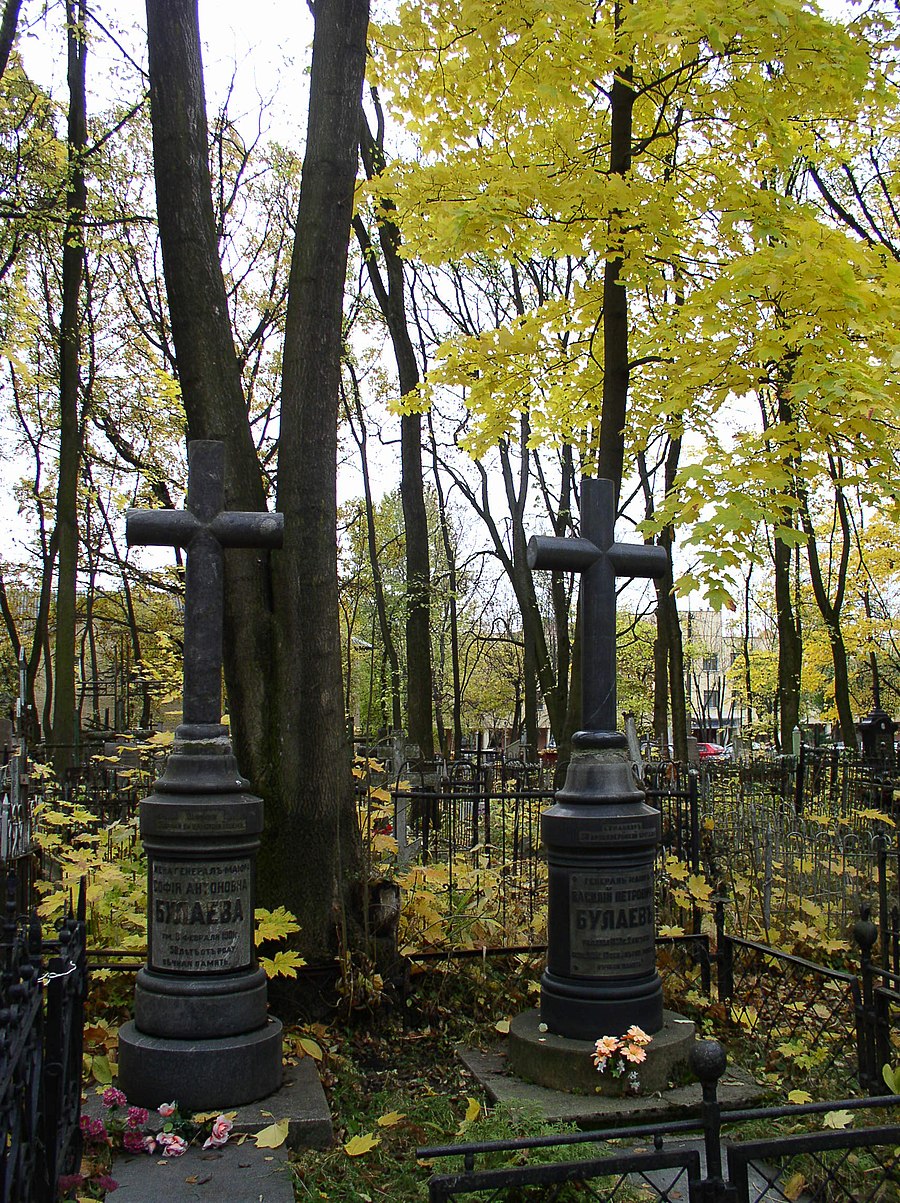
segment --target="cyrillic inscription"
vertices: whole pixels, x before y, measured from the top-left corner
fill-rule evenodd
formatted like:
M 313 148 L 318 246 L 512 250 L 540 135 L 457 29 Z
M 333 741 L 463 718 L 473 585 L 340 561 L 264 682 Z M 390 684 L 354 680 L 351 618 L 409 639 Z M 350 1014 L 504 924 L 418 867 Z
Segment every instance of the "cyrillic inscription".
M 151 966 L 156 969 L 190 972 L 213 972 L 243 969 L 251 963 L 253 940 L 253 915 L 251 901 L 251 864 L 249 858 L 215 863 L 154 860 L 151 882 Z
M 652 970 L 655 960 L 655 941 L 652 867 L 621 872 L 606 871 L 572 872 L 569 877 L 570 974 L 579 977 L 634 976 Z

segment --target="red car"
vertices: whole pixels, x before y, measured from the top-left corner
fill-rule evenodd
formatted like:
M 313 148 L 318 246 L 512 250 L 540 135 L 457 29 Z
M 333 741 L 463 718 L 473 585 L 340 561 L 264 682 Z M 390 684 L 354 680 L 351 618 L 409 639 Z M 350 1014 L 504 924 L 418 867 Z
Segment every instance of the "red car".
M 700 760 L 728 757 L 730 753 L 729 749 L 722 745 L 710 742 L 698 742 L 697 747 Z

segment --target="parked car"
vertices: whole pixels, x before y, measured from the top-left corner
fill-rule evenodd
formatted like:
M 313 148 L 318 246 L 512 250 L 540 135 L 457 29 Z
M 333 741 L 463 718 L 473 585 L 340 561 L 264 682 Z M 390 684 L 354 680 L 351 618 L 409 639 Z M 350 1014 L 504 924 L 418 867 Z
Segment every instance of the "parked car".
M 731 754 L 731 750 L 720 744 L 709 742 L 698 742 L 697 746 L 699 757 L 701 761 L 708 759 L 717 758 L 725 759 L 729 758 Z

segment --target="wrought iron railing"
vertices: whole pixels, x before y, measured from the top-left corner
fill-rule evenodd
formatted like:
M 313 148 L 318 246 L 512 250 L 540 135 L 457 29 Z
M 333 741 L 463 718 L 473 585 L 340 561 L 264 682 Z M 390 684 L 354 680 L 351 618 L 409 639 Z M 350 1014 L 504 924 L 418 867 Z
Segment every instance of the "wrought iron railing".
M 419 1163 L 458 1159 L 463 1163 L 459 1169 L 435 1173 L 429 1181 L 429 1203 L 476 1197 L 489 1201 L 585 1200 L 610 1201 L 632 1199 L 684 1200 L 688 1203 L 773 1203 L 801 1198 L 807 1203 L 866 1203 L 897 1198 L 900 1191 L 900 1126 L 882 1121 L 900 1105 L 900 1096 L 887 1095 L 871 1099 L 844 1099 L 787 1108 L 721 1109 L 716 1086 L 727 1066 L 723 1048 L 714 1041 L 704 1041 L 692 1053 L 692 1068 L 702 1084 L 699 1117 L 644 1125 L 509 1140 L 420 1148 L 416 1153 Z M 771 1134 L 751 1142 L 729 1139 L 749 1127 L 777 1132 L 778 1121 L 821 1123 L 828 1114 L 839 1115 L 842 1128 L 829 1127 L 799 1135 Z M 568 1148 L 591 1155 L 549 1162 L 548 1156 Z M 501 1158 L 507 1164 L 492 1167 L 488 1162 Z M 860 1118 L 866 1126 L 852 1126 Z
M 82 883 L 76 912 L 62 920 L 54 947 L 43 948 L 39 923 L 33 915 L 26 921 L 17 920 L 15 880 L 8 881 L 6 914 L 0 939 L 0 1199 L 27 1203 L 50 1203 L 57 1198 L 58 1177 L 77 1170 L 81 1154 L 80 1111 L 83 1027 L 87 977 L 85 941 L 85 889 Z

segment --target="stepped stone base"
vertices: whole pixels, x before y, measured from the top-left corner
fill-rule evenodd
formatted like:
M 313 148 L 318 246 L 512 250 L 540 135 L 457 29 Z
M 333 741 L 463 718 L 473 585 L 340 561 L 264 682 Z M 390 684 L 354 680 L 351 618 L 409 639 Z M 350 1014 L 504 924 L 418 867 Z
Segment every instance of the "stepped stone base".
M 282 1023 L 271 1017 L 264 1026 L 249 1033 L 213 1039 L 164 1039 L 142 1033 L 131 1020 L 119 1030 L 119 1082 L 131 1104 L 154 1109 L 164 1102 L 176 1100 L 183 1111 L 201 1111 L 230 1108 L 262 1099 L 279 1089 L 283 1078 L 282 1055 Z
M 508 1056 L 510 1072 L 522 1080 L 555 1090 L 576 1094 L 618 1098 L 629 1095 L 648 1095 L 667 1090 L 674 1078 L 684 1073 L 695 1038 L 695 1026 L 693 1022 L 673 1012 L 663 1011 L 663 1028 L 654 1034 L 646 1050 L 646 1060 L 629 1073 L 615 1078 L 609 1068 L 601 1074 L 592 1061 L 594 1042 L 561 1037 L 545 1030 L 538 1010 L 530 1010 L 515 1017 L 510 1024 Z M 620 1034 L 598 1032 L 596 1036 Z

